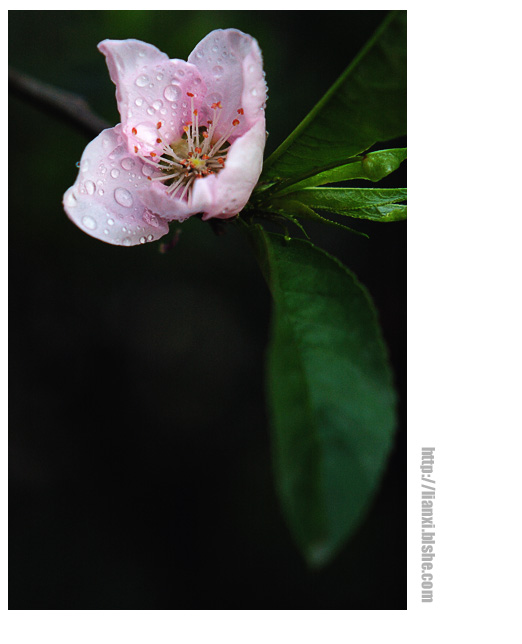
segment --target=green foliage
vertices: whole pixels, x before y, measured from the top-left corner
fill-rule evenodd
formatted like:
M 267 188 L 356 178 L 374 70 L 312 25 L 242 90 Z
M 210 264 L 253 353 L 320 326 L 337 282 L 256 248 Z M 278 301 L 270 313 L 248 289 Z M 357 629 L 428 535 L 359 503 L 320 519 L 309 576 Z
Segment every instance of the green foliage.
M 308 188 L 292 193 L 288 196 L 273 201 L 275 205 L 282 210 L 286 208 L 291 212 L 296 209 L 294 204 L 298 203 L 309 209 L 316 209 L 352 217 L 387 222 L 401 220 L 406 218 L 406 205 L 396 205 L 396 203 L 406 200 L 406 188 L 393 189 L 336 188 Z M 301 216 L 306 218 L 306 213 L 301 210 Z
M 360 522 L 376 489 L 390 450 L 395 423 L 395 396 L 384 344 L 380 333 L 375 310 L 367 292 L 340 262 L 304 239 L 287 241 L 283 236 L 266 232 L 258 225 L 249 228 L 256 253 L 274 299 L 271 343 L 268 360 L 268 391 L 272 421 L 274 464 L 278 491 L 289 526 L 300 548 L 311 565 L 322 566 L 332 557 Z
M 398 149 L 382 150 L 369 153 L 363 156 L 357 156 L 350 159 L 348 163 L 323 172 L 315 173 L 305 179 L 296 180 L 290 179 L 274 185 L 273 193 L 278 197 L 288 193 L 305 188 L 319 186 L 349 180 L 363 179 L 375 182 L 379 181 L 397 169 L 406 158 L 407 154 L 406 148 L 396 148 Z
M 406 11 L 391 12 L 372 38 L 337 81 L 299 125 L 266 161 L 261 180 L 268 181 L 316 173 L 347 164 L 348 159 L 366 150 L 377 142 L 389 140 L 404 134 L 406 130 Z

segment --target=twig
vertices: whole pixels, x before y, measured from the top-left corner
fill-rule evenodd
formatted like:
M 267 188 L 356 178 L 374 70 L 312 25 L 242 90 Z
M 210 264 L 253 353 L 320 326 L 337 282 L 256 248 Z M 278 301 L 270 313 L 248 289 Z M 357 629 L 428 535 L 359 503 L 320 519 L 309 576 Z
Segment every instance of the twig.
M 89 138 L 96 136 L 103 130 L 111 126 L 103 119 L 93 113 L 85 99 L 75 94 L 51 86 L 13 69 L 9 67 L 9 90 L 18 97 L 29 101 L 34 105 L 74 126 Z

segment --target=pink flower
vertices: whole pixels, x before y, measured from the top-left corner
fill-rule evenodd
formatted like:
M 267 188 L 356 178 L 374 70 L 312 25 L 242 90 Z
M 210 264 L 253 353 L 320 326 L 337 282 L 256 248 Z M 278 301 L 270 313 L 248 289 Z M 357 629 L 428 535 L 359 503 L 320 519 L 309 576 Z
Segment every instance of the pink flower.
M 116 96 L 122 123 L 104 131 L 84 149 L 76 182 L 64 195 L 64 208 L 70 219 L 89 235 L 113 244 L 128 246 L 159 239 L 168 232 L 168 221 L 181 221 L 201 212 L 204 220 L 214 217 L 225 219 L 235 216 L 246 204 L 261 172 L 266 133 L 264 109 L 266 94 L 261 52 L 255 39 L 235 29 L 213 31 L 204 38 L 190 55 L 187 62 L 170 58 L 152 45 L 136 40 L 100 42 L 99 49 L 106 57 L 111 78 L 116 86 Z

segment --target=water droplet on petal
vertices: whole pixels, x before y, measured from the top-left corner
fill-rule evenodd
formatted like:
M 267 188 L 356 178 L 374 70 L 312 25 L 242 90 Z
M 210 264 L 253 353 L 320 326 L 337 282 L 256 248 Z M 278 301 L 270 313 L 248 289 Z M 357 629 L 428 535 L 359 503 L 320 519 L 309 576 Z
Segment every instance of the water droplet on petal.
M 77 205 L 77 199 L 73 192 L 69 192 L 65 195 L 64 200 L 65 205 L 69 207 L 73 207 Z
M 165 99 L 172 102 L 180 98 L 181 94 L 181 92 L 180 88 L 174 85 L 170 85 L 166 87 L 164 91 L 164 95 Z
M 143 214 L 143 219 L 146 223 L 155 227 L 158 227 L 158 220 L 156 216 L 154 214 L 149 211 L 145 211 Z
M 95 186 L 94 182 L 89 180 L 85 182 L 85 188 L 87 192 L 89 195 L 93 195 L 95 191 Z
M 112 178 L 116 178 L 118 177 L 120 173 L 118 169 L 115 168 L 111 170 L 111 174 L 110 172 Z
M 114 225 L 114 219 L 110 218 L 108 218 L 107 223 L 110 226 Z
M 133 203 L 133 199 L 131 193 L 127 190 L 123 188 L 117 188 L 114 192 L 114 197 L 117 203 L 124 207 L 131 207 Z
M 145 87 L 148 83 L 149 85 L 149 79 L 147 75 L 143 74 L 139 76 L 138 76 L 135 82 L 135 84 L 139 87 Z
M 122 244 L 125 246 L 130 246 L 131 244 L 132 243 L 130 238 L 128 237 L 127 237 L 122 240 Z
M 147 239 L 149 242 L 153 240 L 154 238 L 152 234 L 149 234 L 147 237 Z
M 142 101 L 144 100 L 140 97 L 135 100 L 135 102 L 136 106 L 140 107 L 142 106 L 144 101 Z
M 124 170 L 128 171 L 132 169 L 135 164 L 135 162 L 133 158 L 127 157 L 121 161 L 121 165 Z
M 98 194 L 101 196 L 105 195 L 104 194 L 104 190 L 100 188 L 98 191 Z
M 158 73 L 156 77 L 158 81 L 161 81 L 163 78 L 163 73 Z
M 89 230 L 94 230 L 96 227 L 96 221 L 90 216 L 87 215 L 82 218 L 82 224 Z
M 223 66 L 217 65 L 212 69 L 215 79 L 216 77 L 216 80 L 220 79 L 223 76 L 224 70 Z
M 147 113 L 152 116 L 155 113 L 155 109 L 151 106 L 150 105 L 147 109 Z
M 141 244 L 144 244 L 146 241 L 145 237 L 141 236 L 139 240 Z
M 257 94 L 257 90 L 256 88 L 252 88 L 251 91 L 252 96 L 256 96 Z

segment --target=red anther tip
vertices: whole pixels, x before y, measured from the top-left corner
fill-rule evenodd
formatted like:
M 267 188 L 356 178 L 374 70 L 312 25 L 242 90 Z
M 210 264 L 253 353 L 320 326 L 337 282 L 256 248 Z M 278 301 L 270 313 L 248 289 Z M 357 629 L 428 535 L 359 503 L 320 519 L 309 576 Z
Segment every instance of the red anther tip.
M 220 163 L 222 165 L 224 165 L 225 162 L 223 158 L 221 157 L 220 156 L 217 160 L 219 164 Z
M 189 127 L 187 125 L 183 126 L 184 133 L 185 131 L 187 134 Z
M 212 120 L 208 120 L 207 123 L 208 125 L 212 125 L 213 121 Z
M 205 154 L 202 157 L 203 160 L 207 160 L 209 159 L 209 155 Z
M 158 138 L 156 139 L 156 143 L 162 143 L 162 139 Z
M 132 133 L 133 135 L 137 135 L 137 130 L 136 128 L 132 128 Z
M 187 92 L 187 96 L 192 98 L 193 96 L 194 98 L 194 94 L 190 92 Z
M 147 180 L 151 181 L 152 180 L 150 176 L 147 176 Z
M 234 119 L 232 123 L 232 124 L 234 127 L 240 124 L 239 123 L 240 121 L 238 119 Z
M 160 122 L 162 121 L 158 122 L 156 126 L 158 130 L 159 129 L 162 127 L 162 122 Z
M 208 132 L 204 131 L 202 134 L 202 135 L 204 138 L 208 138 L 209 134 L 208 136 Z
M 244 112 L 243 108 L 239 108 L 237 111 L 238 114 L 243 115 L 244 113 Z
M 198 154 L 200 154 L 202 151 L 203 150 L 199 147 L 195 147 L 195 152 Z
M 157 156 L 155 152 L 152 152 L 151 151 L 150 156 L 153 157 Z
M 138 153 L 138 147 L 136 146 L 134 146 L 134 152 L 137 153 Z
M 199 110 L 195 109 L 194 108 L 193 113 L 196 117 L 198 115 L 198 111 Z

